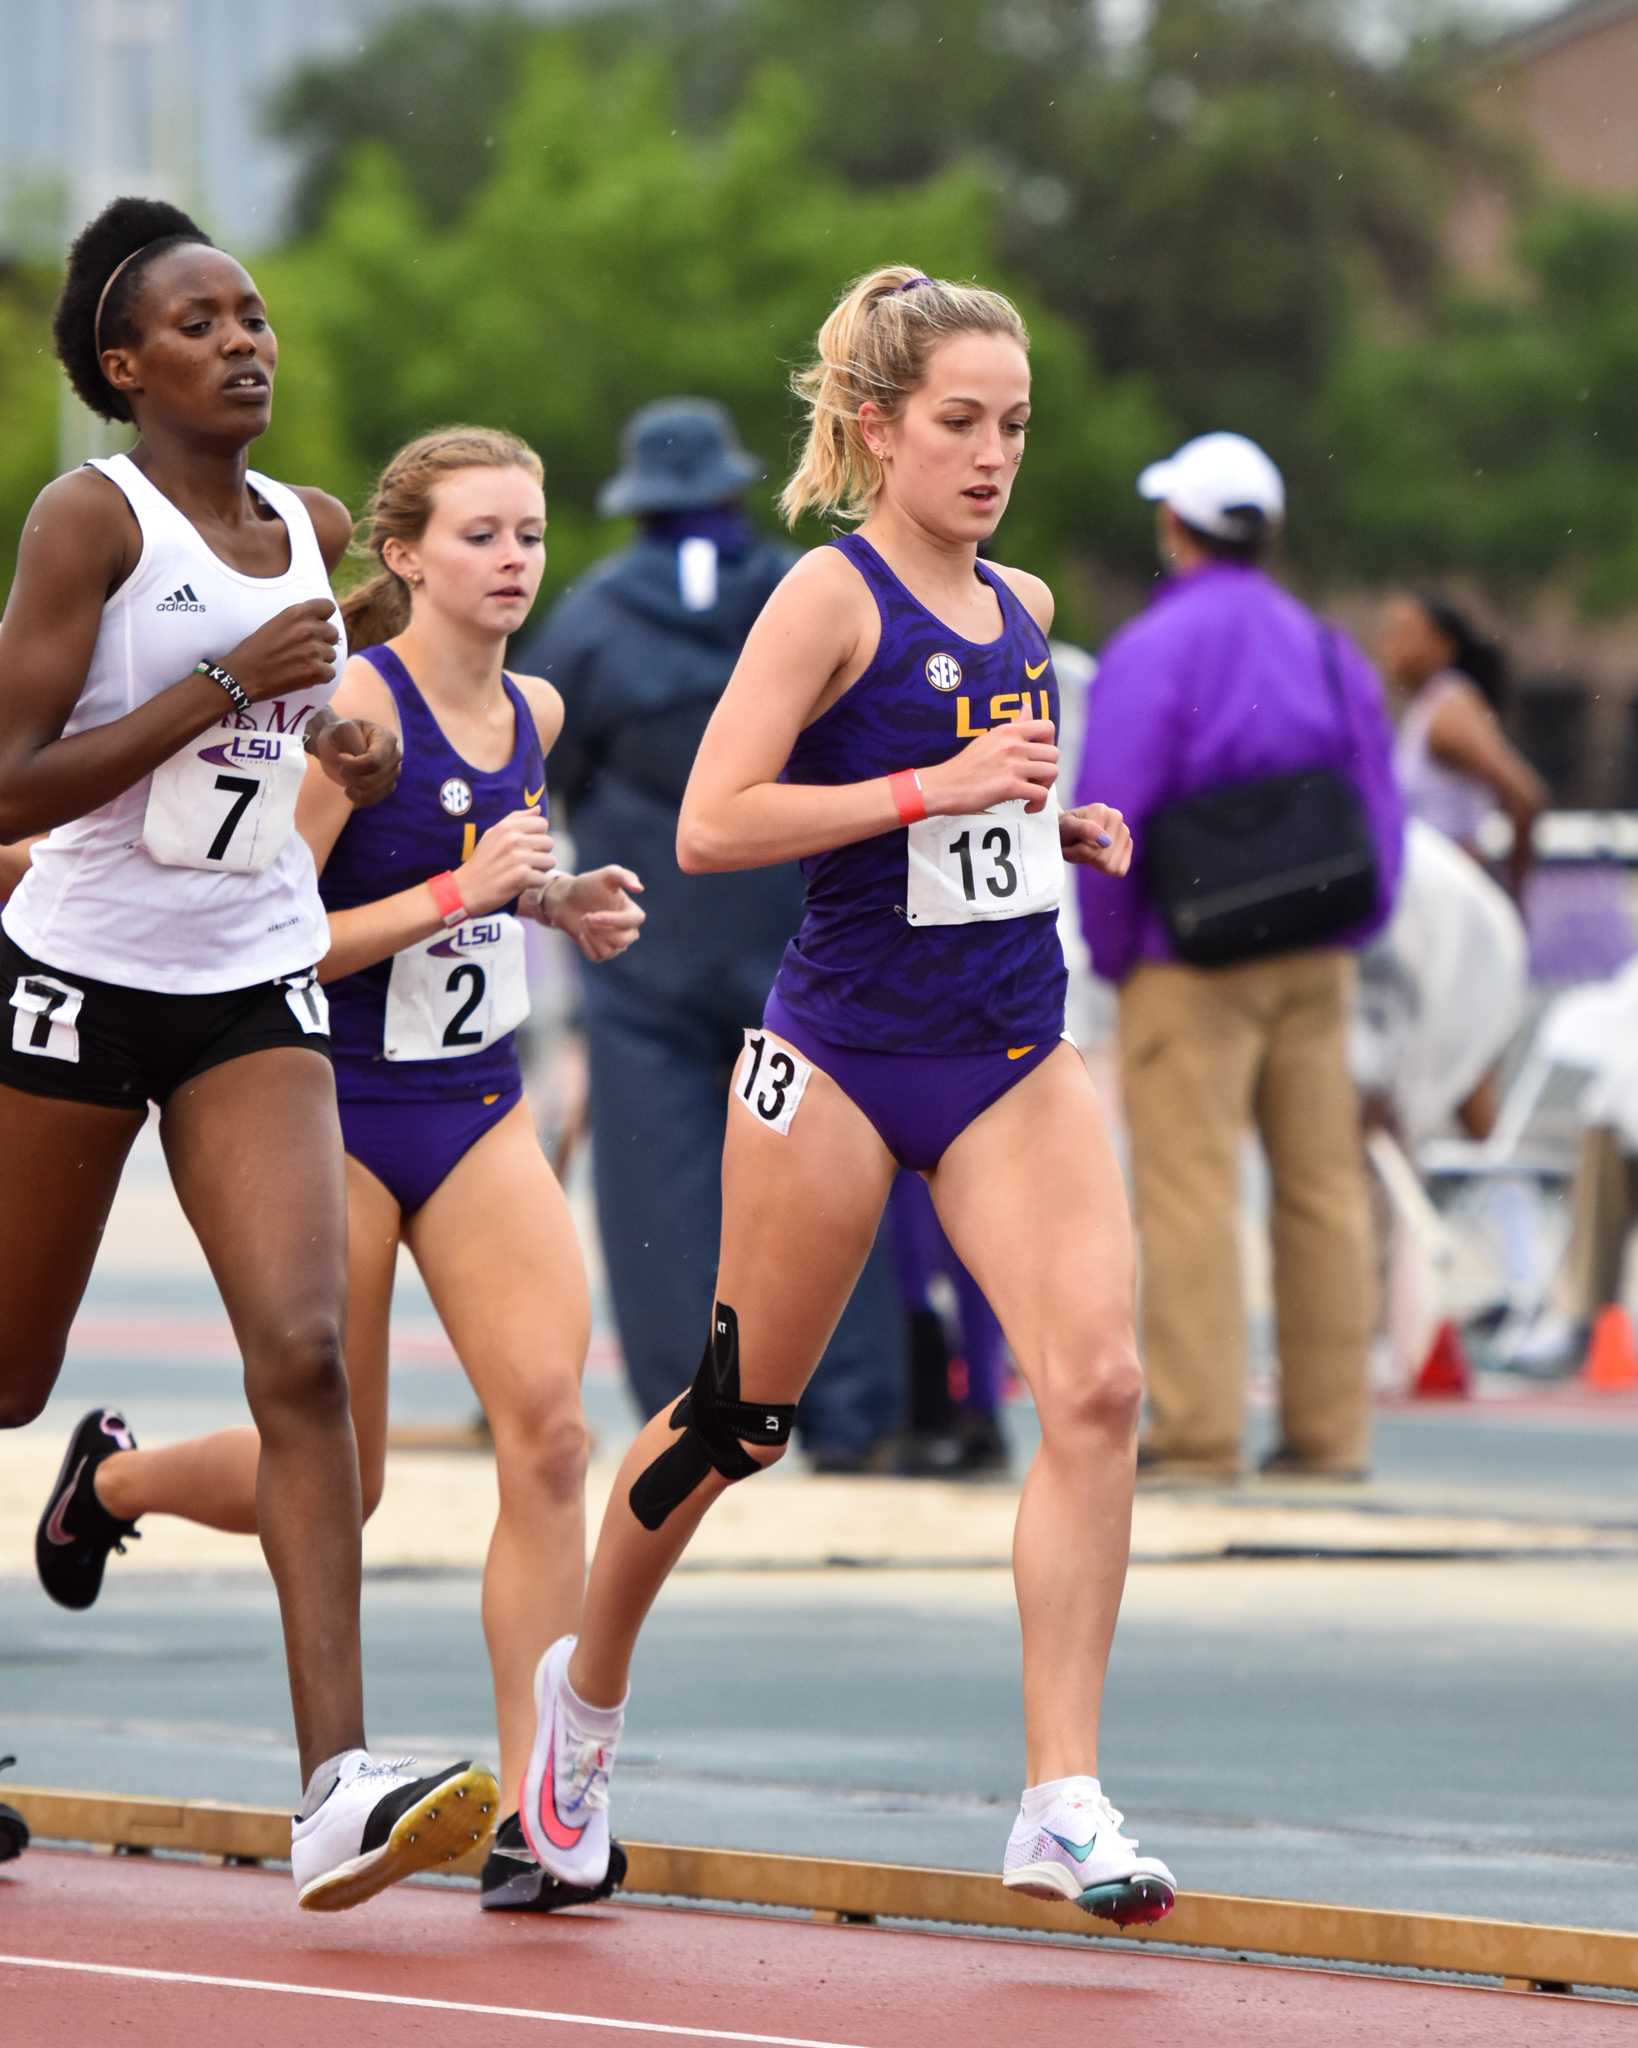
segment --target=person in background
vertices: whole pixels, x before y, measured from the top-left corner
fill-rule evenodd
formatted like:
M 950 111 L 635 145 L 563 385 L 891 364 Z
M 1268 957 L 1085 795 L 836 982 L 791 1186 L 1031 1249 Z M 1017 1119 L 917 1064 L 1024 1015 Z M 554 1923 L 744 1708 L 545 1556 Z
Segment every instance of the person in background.
M 1083 930 L 1098 974 L 1118 984 L 1121 1066 L 1141 1260 L 1142 1346 L 1148 1371 L 1150 1422 L 1138 1452 L 1140 1477 L 1208 1480 L 1236 1477 L 1241 1467 L 1247 1327 L 1239 1248 L 1241 1142 L 1254 1125 L 1269 1159 L 1279 1364 L 1279 1440 L 1262 1468 L 1276 1477 L 1363 1477 L 1368 1453 L 1368 1357 L 1374 1294 L 1367 1184 L 1347 1048 L 1356 948 L 1387 921 L 1398 884 L 1403 822 L 1381 689 L 1365 658 L 1275 583 L 1262 565 L 1285 518 L 1284 481 L 1264 451 L 1237 434 L 1201 436 L 1141 475 L 1140 493 L 1158 504 L 1158 545 L 1170 575 L 1147 611 L 1114 636 L 1091 691 L 1076 802 L 1092 791 L 1125 814 L 1136 846 L 1132 882 L 1119 886 L 1088 868 L 1077 871 Z M 1154 859 L 1162 828 L 1188 800 L 1330 772 L 1357 813 L 1372 865 L 1357 924 L 1321 942 L 1205 967 L 1182 958 Z
M 1509 819 L 1514 834 L 1504 874 L 1511 894 L 1518 901 L 1533 858 L 1532 829 L 1548 802 L 1548 791 L 1538 774 L 1502 733 L 1497 714 L 1506 683 L 1506 658 L 1498 645 L 1482 636 L 1462 611 L 1435 595 L 1402 593 L 1385 608 L 1379 640 L 1380 663 L 1401 704 L 1393 760 L 1409 814 L 1435 826 L 1480 861 L 1479 834 L 1485 818 L 1498 807 Z
M 602 514 L 637 519 L 635 542 L 596 567 L 560 599 L 522 658 L 563 692 L 567 724 L 551 761 L 554 814 L 566 811 L 582 865 L 619 861 L 644 875 L 649 920 L 643 945 L 584 979 L 599 1231 L 630 1392 L 644 1418 L 675 1397 L 678 1331 L 701 1328 L 709 1318 L 720 1227 L 719 1172 L 732 1068 L 802 914 L 802 879 L 794 863 L 748 872 L 685 876 L 676 863 L 677 812 L 700 739 L 757 615 L 796 557 L 757 535 L 743 511 L 742 496 L 765 470 L 740 444 L 726 410 L 702 399 L 672 397 L 641 408 L 624 429 L 621 468 L 598 498 Z M 841 1472 L 867 1467 L 901 1422 L 905 1377 L 902 1321 L 884 1248 L 868 1264 L 798 1416 L 805 1445 L 818 1468 Z
M 982 1290 L 954 1251 L 938 1219 L 926 1182 L 916 1173 L 900 1171 L 888 1198 L 888 1222 L 902 1302 L 908 1321 L 909 1380 L 908 1425 L 895 1465 L 903 1476 L 970 1477 L 1007 1471 L 1010 1456 L 1000 1418 L 1007 1354 L 1004 1333 Z M 949 1284 L 954 1314 L 948 1321 L 933 1295 L 940 1278 Z
M 1513 836 L 1503 875 L 1510 894 L 1522 906 L 1524 886 L 1533 858 L 1533 827 L 1549 799 L 1544 782 L 1503 734 L 1496 715 L 1506 681 L 1505 655 L 1454 605 L 1433 595 L 1404 593 L 1386 606 L 1378 646 L 1383 669 L 1402 702 L 1393 759 L 1408 813 L 1439 830 L 1483 864 L 1479 835 L 1484 821 L 1498 806 L 1509 819 Z M 1485 1074 L 1457 1110 L 1468 1135 L 1482 1140 L 1493 1130 L 1499 1107 L 1494 1072 Z

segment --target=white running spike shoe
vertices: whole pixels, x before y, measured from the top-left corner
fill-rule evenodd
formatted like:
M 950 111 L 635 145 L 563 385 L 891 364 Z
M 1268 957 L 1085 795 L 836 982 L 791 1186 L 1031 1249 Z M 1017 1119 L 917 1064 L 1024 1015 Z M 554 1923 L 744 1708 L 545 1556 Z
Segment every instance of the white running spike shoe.
M 534 1680 L 537 1727 L 519 1798 L 519 1816 L 527 1844 L 540 1865 L 563 1885 L 601 1887 L 607 1875 L 610 1861 L 609 1782 L 623 1720 L 623 1709 L 591 1710 L 575 1699 L 567 1684 L 567 1668 L 577 1638 L 566 1635 L 552 1644 L 539 1661 Z
M 293 1821 L 291 1859 L 300 1908 L 310 1911 L 339 1911 L 359 1904 L 406 1876 L 453 1863 L 487 1841 L 495 1825 L 498 1783 L 490 1769 L 463 1761 L 431 1775 L 418 1776 L 413 1758 L 381 1763 L 361 1749 L 345 1753 L 336 1784 L 312 1815 Z
M 1089 1912 L 1122 1925 L 1158 1921 L 1171 1911 L 1176 1899 L 1176 1881 L 1164 1862 L 1137 1853 L 1137 1840 L 1120 1834 L 1123 1818 L 1093 1780 L 1084 1780 L 1058 1797 L 1039 1820 L 1029 1821 L 1021 1810 L 1013 1826 L 1006 1851 L 1002 1882 L 1009 1888 L 1035 1897 L 1073 1902 Z

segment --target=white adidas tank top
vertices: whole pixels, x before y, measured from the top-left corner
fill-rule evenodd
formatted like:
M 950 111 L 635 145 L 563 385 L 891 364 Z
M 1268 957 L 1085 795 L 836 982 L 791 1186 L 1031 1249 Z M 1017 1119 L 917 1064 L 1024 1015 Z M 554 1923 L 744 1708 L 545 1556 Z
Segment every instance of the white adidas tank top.
M 4 930 L 44 966 L 123 986 L 179 994 L 204 994 L 249 987 L 310 967 L 328 948 L 328 932 L 309 848 L 288 825 L 303 727 L 333 692 L 346 651 L 343 645 L 330 683 L 235 711 L 224 695 L 222 720 L 163 767 L 99 809 L 58 828 L 33 849 L 31 867 L 3 911 Z M 177 507 L 124 455 L 92 463 L 123 492 L 141 528 L 142 550 L 133 572 L 105 606 L 89 670 L 63 736 L 115 721 L 190 673 L 202 658 L 222 662 L 247 636 L 289 605 L 332 593 L 309 513 L 294 491 L 253 471 L 246 480 L 286 525 L 292 561 L 282 576 L 258 579 L 220 561 Z M 233 866 L 249 836 L 231 844 L 240 797 L 289 735 L 279 789 L 284 820 L 268 822 L 279 805 L 255 800 L 249 834 L 260 820 L 263 852 L 255 867 Z M 195 865 L 155 828 L 191 808 L 196 784 L 202 789 L 204 825 Z M 201 769 L 193 759 L 209 744 L 226 794 L 216 796 L 216 768 Z M 245 759 L 254 765 L 230 781 L 228 772 Z

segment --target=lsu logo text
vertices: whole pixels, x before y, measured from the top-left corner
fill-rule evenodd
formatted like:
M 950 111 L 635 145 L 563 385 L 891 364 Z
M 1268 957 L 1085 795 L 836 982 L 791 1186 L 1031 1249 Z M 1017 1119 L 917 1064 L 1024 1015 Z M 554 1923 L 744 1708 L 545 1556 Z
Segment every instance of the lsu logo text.
M 221 766 L 266 765 L 279 759 L 282 752 L 282 738 L 277 735 L 253 733 L 236 735 L 230 742 L 200 750 L 200 759 Z
M 973 700 L 964 695 L 955 700 L 957 738 L 974 738 L 1002 723 L 1036 718 L 1051 719 L 1050 692 L 998 692 L 988 700 L 987 723 L 974 723 L 972 718 Z
M 497 944 L 504 938 L 507 919 L 491 917 L 486 919 L 469 919 L 427 948 L 430 954 L 440 957 L 459 957 Z

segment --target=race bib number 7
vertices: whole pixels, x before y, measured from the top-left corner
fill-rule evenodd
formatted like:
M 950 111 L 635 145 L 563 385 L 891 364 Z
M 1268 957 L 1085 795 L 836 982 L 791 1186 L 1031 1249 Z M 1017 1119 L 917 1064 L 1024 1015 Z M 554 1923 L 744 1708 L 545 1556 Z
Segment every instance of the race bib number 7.
M 299 735 L 246 730 L 224 734 L 218 727 L 161 765 L 152 776 L 141 841 L 152 858 L 163 865 L 236 873 L 258 873 L 271 865 L 291 837 L 306 760 Z
M 927 926 L 1003 920 L 1057 910 L 1061 898 L 1064 866 L 1059 836 L 1059 810 L 1055 792 L 1049 792 L 1047 804 L 1036 814 L 1026 810 L 1022 799 L 1008 800 L 980 814 L 926 818 L 909 826 L 907 834 L 906 918 L 911 925 Z

